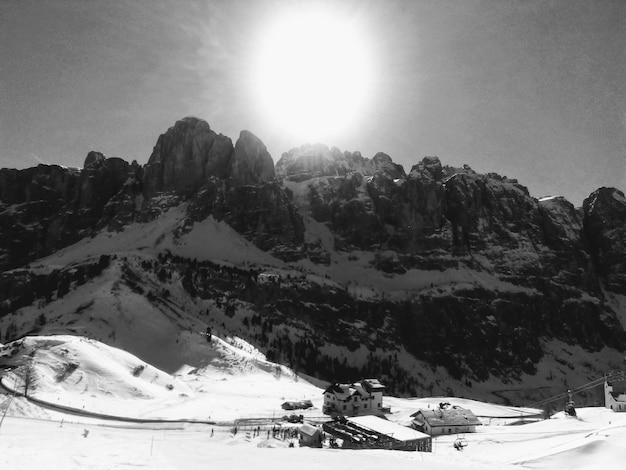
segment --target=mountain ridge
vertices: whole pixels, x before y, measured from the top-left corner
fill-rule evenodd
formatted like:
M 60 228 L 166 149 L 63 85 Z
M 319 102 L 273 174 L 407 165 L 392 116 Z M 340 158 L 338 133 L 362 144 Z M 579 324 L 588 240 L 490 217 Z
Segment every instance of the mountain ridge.
M 270 169 L 271 158 L 259 138 L 244 130 L 235 144 L 196 118 L 185 118 L 160 136 L 148 163 L 142 166 L 90 152 L 82 171 L 42 165 L 28 170 L 0 170 L 1 302 L 0 334 L 7 340 L 26 333 L 46 307 L 75 294 L 82 282 L 98 282 L 111 262 L 118 266 L 114 280 L 147 300 L 143 308 L 167 309 L 164 298 L 176 299 L 191 316 L 206 323 L 205 312 L 210 310 L 226 329 L 237 329 L 272 359 L 326 379 L 352 377 L 364 372 L 381 375 L 397 393 L 453 388 L 466 393 L 490 394 L 477 388 L 494 376 L 504 384 L 534 382 L 557 388 L 546 364 L 556 361 L 562 381 L 581 380 L 616 362 L 625 349 L 626 287 L 625 255 L 626 197 L 616 188 L 597 189 L 578 210 L 562 197 L 534 199 L 517 180 L 442 165 L 438 157 L 426 157 L 407 173 L 383 152 L 370 158 L 317 144 L 290 150 Z M 573 365 L 562 351 L 580 348 L 594 360 L 577 357 Z M 567 345 L 559 354 L 552 345 Z M 17 320 L 27 311 L 28 323 Z M 85 333 L 96 332 L 87 323 Z

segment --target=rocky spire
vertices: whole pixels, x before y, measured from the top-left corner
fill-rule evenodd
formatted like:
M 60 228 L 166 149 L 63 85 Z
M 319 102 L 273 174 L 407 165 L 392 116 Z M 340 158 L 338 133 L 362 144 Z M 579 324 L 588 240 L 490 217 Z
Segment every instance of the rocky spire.
M 272 159 L 265 146 L 261 140 L 249 131 L 243 129 L 235 145 L 234 155 L 230 162 L 228 174 L 230 178 L 234 183 L 242 185 L 259 184 L 269 182 L 273 180 L 275 176 L 274 164 Z
M 215 176 L 224 179 L 233 150 L 232 141 L 227 137 L 215 133 L 206 121 L 192 117 L 187 117 L 177 122 L 163 134 L 159 137 L 144 171 L 144 194 L 148 197 L 162 191 L 173 191 L 180 192 L 195 191 L 203 185 L 208 177 Z
M 583 203 L 583 221 L 584 231 L 590 246 L 590 250 L 600 276 L 604 278 L 608 289 L 618 292 L 624 292 L 626 288 L 626 198 L 622 192 L 614 188 L 602 187 L 593 192 Z

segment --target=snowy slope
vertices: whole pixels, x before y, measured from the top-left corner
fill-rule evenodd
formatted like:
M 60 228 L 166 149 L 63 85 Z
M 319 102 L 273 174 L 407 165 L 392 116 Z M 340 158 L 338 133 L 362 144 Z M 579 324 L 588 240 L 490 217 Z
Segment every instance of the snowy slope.
M 172 420 L 206 415 L 230 417 L 231 423 L 202 425 L 178 422 L 164 423 L 118 423 L 42 410 L 18 397 L 13 400 L 0 430 L 0 467 L 5 468 L 37 469 L 47 467 L 70 469 L 122 469 L 126 468 L 199 469 L 209 465 L 237 469 L 253 468 L 262 470 L 296 466 L 303 469 L 334 468 L 378 469 L 382 468 L 440 470 L 463 468 L 482 469 L 576 469 L 617 468 L 626 456 L 626 413 L 619 414 L 603 408 L 578 408 L 578 419 L 559 413 L 548 420 L 519 426 L 490 425 L 485 418 L 476 433 L 463 435 L 468 445 L 461 453 L 453 448 L 455 434 L 433 439 L 433 453 L 372 450 L 357 451 L 288 447 L 289 441 L 268 437 L 265 429 L 280 425 L 279 405 L 284 399 L 311 398 L 316 406 L 309 416 L 318 417 L 322 389 L 296 378 L 285 368 L 277 378 L 275 367 L 241 340 L 215 341 L 212 347 L 215 359 L 203 370 L 181 370 L 181 374 L 171 376 L 148 365 L 127 353 L 91 340 L 68 336 L 24 338 L 17 354 L 15 343 L 6 345 L 1 352 L 3 361 L 17 366 L 32 354 L 40 379 L 35 396 L 104 412 L 116 411 L 122 416 L 164 416 Z M 483 418 L 532 413 L 537 410 L 515 408 L 451 397 L 408 399 L 385 397 L 385 403 L 392 408 L 391 420 L 399 423 L 418 408 L 437 406 L 440 400 L 467 407 Z M 258 437 L 251 432 L 257 421 L 247 427 L 245 421 L 238 421 L 239 433 L 232 435 L 233 418 L 267 418 Z M 69 360 L 79 366 L 62 380 L 58 380 L 59 373 Z M 6 411 L 10 398 L 0 394 L 0 411 Z M 136 377 L 132 372 L 139 365 L 146 367 Z M 10 384 L 14 376 L 10 373 L 3 379 Z M 167 390 L 167 384 L 174 384 L 174 390 Z
M 243 417 L 280 417 L 285 413 L 280 406 L 286 400 L 310 399 L 317 405 L 305 413 L 312 416 L 321 414 L 321 390 L 284 368 L 277 374 L 277 365 L 268 362 L 241 339 L 229 338 L 230 343 L 213 336 L 211 343 L 204 342 L 203 354 L 206 366 L 201 369 L 183 365 L 177 373 L 169 374 L 124 351 L 90 339 L 66 335 L 27 337 L 8 344 L 0 350 L 0 360 L 3 365 L 14 369 L 2 376 L 3 386 L 23 392 L 23 380 L 19 377 L 25 364 L 31 361 L 36 370 L 37 382 L 28 395 L 48 403 L 77 410 L 123 417 L 146 419 L 178 419 L 230 421 Z M 23 413 L 29 415 L 28 408 Z
M 194 225 L 191 229 L 182 234 L 186 212 L 186 203 L 170 209 L 154 220 L 144 223 L 132 223 L 119 232 L 100 231 L 96 236 L 84 239 L 49 256 L 32 263 L 32 267 L 62 266 L 103 255 L 139 252 L 154 256 L 158 253 L 168 251 L 172 253 L 200 260 L 211 260 L 238 263 L 258 263 L 274 265 L 282 265 L 283 263 L 262 251 L 246 240 L 225 223 L 216 221 L 211 217 Z M 181 236 L 174 236 L 180 231 Z

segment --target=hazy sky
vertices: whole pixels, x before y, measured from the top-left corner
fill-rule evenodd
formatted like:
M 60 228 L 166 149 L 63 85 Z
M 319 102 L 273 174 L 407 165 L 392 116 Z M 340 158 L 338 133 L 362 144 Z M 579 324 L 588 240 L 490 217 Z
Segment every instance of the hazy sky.
M 357 0 L 314 2 L 357 25 L 369 52 L 373 87 L 359 117 L 343 134 L 324 144 L 351 151 L 360 150 L 367 158 L 382 150 L 408 170 L 426 155 L 438 155 L 444 164 L 459 165 L 466 163 L 479 172 L 492 171 L 519 179 L 535 197 L 560 193 L 576 205 L 599 186 L 614 186 L 626 191 L 626 0 Z M 159 135 L 180 118 L 191 115 L 206 119 L 214 130 L 235 140 L 243 128 L 251 131 L 264 141 L 276 163 L 283 152 L 303 143 L 276 127 L 261 104 L 254 84 L 257 48 L 273 19 L 286 9 L 296 10 L 313 2 L 302 1 L 172 0 L 113 1 L 80 0 L 0 0 L 0 167 L 26 168 L 42 162 L 81 167 L 90 149 L 145 164 Z

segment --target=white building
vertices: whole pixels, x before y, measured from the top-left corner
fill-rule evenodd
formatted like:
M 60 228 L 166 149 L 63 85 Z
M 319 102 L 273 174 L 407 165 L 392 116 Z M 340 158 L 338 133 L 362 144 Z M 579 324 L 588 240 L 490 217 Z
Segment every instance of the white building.
M 611 382 L 605 381 L 604 385 L 605 397 L 605 407 L 613 410 L 619 412 L 626 412 L 626 394 L 622 393 L 617 393 L 613 391 L 613 387 Z
M 323 413 L 331 415 L 336 415 L 355 416 L 360 415 L 383 414 L 383 394 L 385 387 L 376 379 L 366 379 L 350 384 L 344 384 L 336 383 L 328 387 L 324 392 L 324 398 Z

